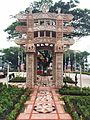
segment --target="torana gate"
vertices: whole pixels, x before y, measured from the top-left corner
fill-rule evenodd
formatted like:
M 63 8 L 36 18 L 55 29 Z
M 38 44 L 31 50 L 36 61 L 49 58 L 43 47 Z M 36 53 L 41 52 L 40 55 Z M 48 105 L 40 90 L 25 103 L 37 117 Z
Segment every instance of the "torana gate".
M 52 70 L 53 82 L 55 86 L 60 88 L 63 84 L 63 54 L 65 47 L 67 47 L 73 44 L 74 43 L 73 40 L 67 39 L 63 37 L 64 34 L 68 34 L 72 32 L 73 31 L 73 27 L 69 26 L 65 26 L 65 22 L 66 23 L 70 22 L 73 18 L 74 17 L 70 14 L 61 14 L 59 10 L 58 9 L 58 13 L 52 13 L 48 12 L 49 10 L 48 6 L 47 4 L 43 4 L 42 8 L 42 12 L 36 13 L 32 13 L 32 7 L 30 6 L 28 14 L 22 14 L 20 13 L 16 15 L 17 18 L 17 20 L 25 24 L 22 26 L 18 26 L 16 27 L 16 31 L 21 33 L 22 35 L 22 37 L 15 40 L 15 42 L 19 45 L 24 47 L 26 54 L 26 83 L 27 87 L 31 87 L 30 88 L 34 86 L 36 81 L 37 81 L 37 50 L 42 49 L 52 50 L 53 54 L 53 61 Z

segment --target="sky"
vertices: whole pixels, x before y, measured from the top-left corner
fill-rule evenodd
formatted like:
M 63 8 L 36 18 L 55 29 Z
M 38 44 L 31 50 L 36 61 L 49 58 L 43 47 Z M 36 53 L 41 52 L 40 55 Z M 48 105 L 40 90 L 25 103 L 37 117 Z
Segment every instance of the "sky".
M 13 42 L 7 41 L 7 38 L 8 34 L 4 32 L 4 28 L 5 30 L 14 20 L 15 22 L 15 19 L 11 19 L 10 15 L 14 15 L 18 13 L 20 13 L 18 12 L 26 9 L 24 8 L 26 8 L 31 4 L 29 3 L 34 1 L 32 0 L 1 0 L 0 3 L 0 49 L 7 48 L 11 46 L 15 46 L 17 45 Z M 90 52 L 90 36 L 88 37 L 84 37 L 82 38 L 74 44 L 71 48 L 71 49 L 83 51 L 87 51 Z M 90 9 L 90 0 L 79 0 L 80 2 L 79 7 L 83 9 L 83 8 L 87 8 Z M 53 2 L 57 1 L 59 0 L 53 0 Z M 65 1 L 70 1 L 68 0 L 62 0 Z

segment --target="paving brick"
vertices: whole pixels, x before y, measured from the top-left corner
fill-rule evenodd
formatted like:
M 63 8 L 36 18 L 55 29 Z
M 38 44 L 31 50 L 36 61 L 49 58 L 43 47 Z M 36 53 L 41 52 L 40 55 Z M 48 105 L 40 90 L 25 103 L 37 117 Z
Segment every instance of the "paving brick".
M 30 104 L 31 106 L 33 103 L 33 101 L 27 101 L 23 104 L 28 105 Z
M 32 111 L 33 105 L 28 105 L 25 109 L 25 111 L 23 112 L 27 113 L 31 113 Z
M 57 105 L 59 104 L 56 105 L 58 112 L 59 113 L 65 113 L 65 111 L 62 105 Z
M 56 101 L 60 101 L 59 100 L 57 96 L 54 96 L 54 100 Z
M 55 101 L 56 104 L 64 105 L 65 104 L 64 101 Z
M 45 119 L 50 120 L 58 120 L 58 118 L 57 114 L 32 114 L 31 120 L 36 120 L 34 119 L 41 120 L 45 120 L 43 119 L 47 120 Z
M 30 116 L 30 114 L 24 113 L 20 113 L 17 119 L 15 120 L 29 120 Z
M 34 101 L 36 96 L 32 96 L 30 100 L 33 101 Z
M 72 119 L 70 115 L 66 113 L 67 114 L 59 114 L 60 120 L 72 120 Z

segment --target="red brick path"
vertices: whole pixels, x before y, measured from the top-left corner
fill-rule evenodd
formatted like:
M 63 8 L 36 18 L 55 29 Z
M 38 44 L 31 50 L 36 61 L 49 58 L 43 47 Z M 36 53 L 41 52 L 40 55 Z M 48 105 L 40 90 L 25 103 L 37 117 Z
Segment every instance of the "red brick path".
M 35 89 L 34 87 L 34 91 L 30 96 L 30 100 L 28 101 L 26 101 L 25 105 L 25 109 L 24 113 L 20 113 L 16 120 L 72 120 L 71 116 L 67 113 L 65 111 L 63 107 L 64 102 L 62 101 L 60 101 L 60 97 L 59 94 L 58 94 L 54 91 L 56 90 L 50 87 L 36 87 Z M 38 96 L 39 93 L 37 93 L 41 90 L 49 90 L 52 96 L 52 104 L 54 104 L 55 108 L 55 110 L 49 113 L 40 113 L 34 110 L 34 106 L 37 104 L 38 104 L 36 100 Z

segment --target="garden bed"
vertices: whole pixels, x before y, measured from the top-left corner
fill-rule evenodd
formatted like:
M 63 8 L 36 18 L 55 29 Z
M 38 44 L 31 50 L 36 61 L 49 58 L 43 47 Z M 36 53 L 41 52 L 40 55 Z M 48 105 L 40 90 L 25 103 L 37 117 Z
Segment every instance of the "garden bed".
M 68 112 L 71 114 L 74 120 L 90 120 L 90 96 L 65 96 L 64 99 L 67 111 Z
M 31 91 L 27 89 L 19 88 L 15 86 L 11 86 L 9 85 L 8 89 L 6 85 L 2 85 L 0 82 L 0 120 L 15 120 L 20 111 L 20 110 L 24 104 L 24 103 L 29 95 Z
M 78 87 L 74 87 L 70 86 L 72 87 L 63 87 L 61 90 L 60 88 L 59 92 L 62 96 L 63 94 L 62 99 L 63 99 L 65 103 L 65 107 L 64 105 L 66 111 L 71 114 L 71 115 L 73 119 L 74 120 L 90 120 L 90 88 L 83 88 L 81 92 L 81 89 Z

